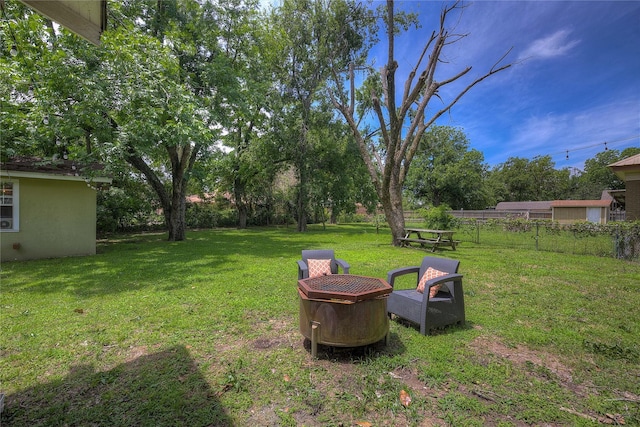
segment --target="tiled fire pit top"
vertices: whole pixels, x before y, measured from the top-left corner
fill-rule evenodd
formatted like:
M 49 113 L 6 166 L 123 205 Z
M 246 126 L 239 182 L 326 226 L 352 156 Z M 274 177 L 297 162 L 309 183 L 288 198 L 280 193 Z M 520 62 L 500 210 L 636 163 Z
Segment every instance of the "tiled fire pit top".
M 318 299 L 341 299 L 356 302 L 374 298 L 390 294 L 393 289 L 385 280 L 377 278 L 346 274 L 334 274 L 299 280 L 298 285 L 299 289 L 309 298 Z

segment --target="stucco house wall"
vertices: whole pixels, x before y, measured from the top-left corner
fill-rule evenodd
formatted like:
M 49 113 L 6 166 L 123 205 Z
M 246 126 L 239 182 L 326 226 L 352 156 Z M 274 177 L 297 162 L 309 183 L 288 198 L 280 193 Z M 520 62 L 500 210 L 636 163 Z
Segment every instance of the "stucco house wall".
M 0 261 L 27 260 L 31 259 L 91 255 L 96 254 L 96 189 L 79 176 L 74 176 L 18 172 L 1 170 L 0 179 L 3 183 L 13 183 L 14 222 L 18 223 L 12 228 L 1 228 L 0 233 Z
M 626 219 L 629 221 L 636 221 L 640 220 L 640 172 L 634 177 L 630 176 L 626 182 L 626 191 L 627 195 L 626 200 L 626 210 L 627 214 Z
M 626 220 L 631 221 L 640 220 L 640 154 L 631 156 L 608 166 L 617 176 L 625 182 L 626 189 L 625 193 L 626 207 Z

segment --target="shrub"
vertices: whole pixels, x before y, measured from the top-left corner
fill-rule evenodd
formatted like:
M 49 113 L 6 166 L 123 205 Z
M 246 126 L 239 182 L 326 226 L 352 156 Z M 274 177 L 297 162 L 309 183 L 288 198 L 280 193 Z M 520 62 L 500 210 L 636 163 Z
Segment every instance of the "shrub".
M 237 225 L 237 213 L 235 209 L 224 207 L 219 207 L 215 204 L 201 203 L 188 203 L 186 210 L 186 222 L 188 228 L 204 228 L 227 227 L 231 227 Z
M 123 188 L 113 186 L 108 189 L 97 192 L 97 233 L 104 233 L 129 230 L 137 228 L 151 226 L 163 220 L 156 215 L 152 201 L 147 194 L 137 193 L 133 196 Z
M 419 214 L 424 218 L 426 226 L 429 228 L 438 229 L 449 229 L 457 227 L 459 220 L 447 212 L 451 210 L 449 206 L 444 204 L 437 207 L 432 207 L 428 209 L 421 209 Z

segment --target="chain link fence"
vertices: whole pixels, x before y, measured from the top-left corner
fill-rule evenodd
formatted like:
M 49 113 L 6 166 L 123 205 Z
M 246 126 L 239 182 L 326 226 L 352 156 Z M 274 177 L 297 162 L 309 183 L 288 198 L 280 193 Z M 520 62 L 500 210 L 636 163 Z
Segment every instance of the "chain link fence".
M 640 262 L 640 222 L 616 222 L 608 224 L 598 224 L 586 222 L 579 222 L 571 224 L 561 224 L 547 220 L 503 219 L 480 220 L 476 219 L 460 219 L 455 236 L 457 240 L 465 241 L 485 245 L 499 246 L 565 253 L 612 257 Z

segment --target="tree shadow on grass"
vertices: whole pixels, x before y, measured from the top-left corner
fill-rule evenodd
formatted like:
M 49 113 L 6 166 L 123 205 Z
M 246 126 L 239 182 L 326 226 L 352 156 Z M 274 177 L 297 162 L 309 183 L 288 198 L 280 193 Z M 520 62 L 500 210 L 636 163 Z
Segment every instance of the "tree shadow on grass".
M 463 324 L 457 323 L 429 330 L 427 335 L 431 336 L 440 335 L 445 335 L 454 334 L 459 331 L 465 330 L 469 330 L 474 329 L 474 323 L 467 321 Z M 419 333 L 420 333 L 420 325 L 400 317 L 395 316 L 393 321 L 402 326 L 408 328 L 412 329 Z
M 127 292 L 147 287 L 172 289 L 187 288 L 191 285 L 186 279 L 195 274 L 209 274 L 213 281 L 219 271 L 237 270 L 241 271 L 247 267 L 242 260 L 252 257 L 285 264 L 289 261 L 292 271 L 301 252 L 307 245 L 277 231 L 245 230 L 224 230 L 220 231 L 205 231 L 192 235 L 189 240 L 180 242 L 168 242 L 160 235 L 147 236 L 143 239 L 120 240 L 101 244 L 100 254 L 96 256 L 71 258 L 25 261 L 20 263 L 29 268 L 29 282 L 12 283 L 9 276 L 4 282 L 5 289 L 16 291 L 27 291 L 41 294 L 54 293 L 63 290 L 83 298 Z
M 21 262 L 19 269 L 29 268 L 28 281 L 13 283 L 9 274 L 3 284 L 5 290 L 34 292 L 40 294 L 56 293 L 62 290 L 82 298 L 122 293 L 147 288 L 173 290 L 191 287 L 190 280 L 215 281 L 219 273 L 231 270 L 240 272 L 247 270 L 246 259 L 258 259 L 270 264 L 289 265 L 295 275 L 295 261 L 300 258 L 301 250 L 313 248 L 333 248 L 337 240 L 364 233 L 362 227 L 331 227 L 326 231 L 318 231 L 303 233 L 274 228 L 207 230 L 189 233 L 188 240 L 180 242 L 168 242 L 163 234 L 134 235 L 101 242 L 96 256 L 61 259 L 38 260 Z
M 66 378 L 34 386 L 6 397 L 6 405 L 0 420 L 1 426 L 51 426 L 55 425 L 88 426 L 225 426 L 233 425 L 216 396 L 199 371 L 197 366 L 184 346 L 176 346 L 161 352 L 142 356 L 104 372 L 95 372 L 91 366 L 83 365 L 73 367 Z

